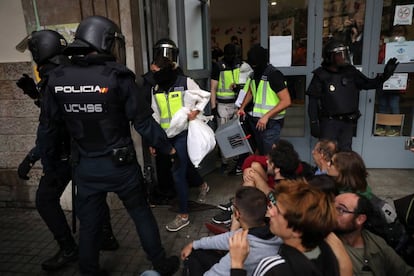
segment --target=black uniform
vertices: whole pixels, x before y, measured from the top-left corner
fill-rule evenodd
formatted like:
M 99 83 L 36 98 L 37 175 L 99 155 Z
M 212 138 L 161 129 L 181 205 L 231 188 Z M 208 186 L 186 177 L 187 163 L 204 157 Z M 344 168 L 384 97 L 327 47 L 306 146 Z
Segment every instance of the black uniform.
M 314 71 L 314 75 L 308 88 L 307 93 L 309 97 L 309 103 L 308 110 L 311 122 L 320 122 L 320 138 L 324 138 L 338 141 L 338 146 L 340 150 L 351 150 L 353 131 L 353 127 L 356 123 L 360 115 L 358 108 L 359 102 L 359 92 L 363 89 L 374 89 L 381 85 L 383 81 L 381 77 L 370 79 L 363 74 L 352 65 L 347 65 L 342 67 L 338 67 L 338 71 L 332 71 L 324 66 L 320 67 Z
M 64 120 L 72 137 L 76 143 L 79 153 L 79 160 L 73 176 L 78 188 L 76 201 L 80 226 L 80 249 L 79 258 L 81 272 L 93 274 L 99 270 L 98 240 L 104 215 L 103 208 L 107 192 L 116 192 L 135 223 L 143 248 L 154 265 L 166 258 L 161 242 L 157 224 L 146 199 L 141 168 L 137 162 L 130 132 L 130 121 L 148 144 L 157 148 L 165 154 L 173 150 L 164 132 L 152 118 L 152 110 L 135 83 L 135 75 L 124 66 L 114 62 L 114 57 L 99 54 L 72 58 L 72 65 L 58 67 L 49 74 L 49 81 L 45 92 L 43 104 L 45 112 L 41 118 L 41 123 L 46 129 L 44 139 L 41 145 L 42 160 L 47 167 L 54 167 L 53 157 L 49 154 L 57 147 L 53 144 L 55 137 L 56 123 L 60 120 Z

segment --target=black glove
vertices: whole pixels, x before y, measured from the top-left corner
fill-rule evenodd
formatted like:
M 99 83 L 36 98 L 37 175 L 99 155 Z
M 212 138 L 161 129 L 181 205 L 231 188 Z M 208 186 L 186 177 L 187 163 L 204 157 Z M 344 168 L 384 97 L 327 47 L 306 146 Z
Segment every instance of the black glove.
M 26 74 L 23 74 L 23 77 L 22 77 L 16 82 L 17 86 L 23 90 L 24 94 L 27 94 L 30 98 L 34 99 L 38 99 L 40 96 L 40 94 L 37 88 L 36 84 L 33 79 Z
M 390 78 L 393 74 L 397 67 L 399 63 L 395 57 L 390 59 L 389 59 L 385 66 L 384 71 L 382 77 L 382 81 L 384 82 Z
M 171 163 L 172 165 L 171 167 L 172 171 L 176 171 L 180 166 L 180 159 L 177 152 L 173 153 L 175 154 L 168 155 L 170 156 Z
M 212 114 L 215 118 L 218 114 L 217 111 L 217 107 L 213 108 L 211 110 L 211 116 Z
M 17 171 L 18 177 L 24 180 L 29 180 L 29 178 L 27 174 L 29 173 L 35 162 L 33 162 L 30 155 L 27 155 L 18 167 Z
M 312 121 L 310 125 L 311 129 L 311 135 L 316 138 L 320 138 L 320 128 L 319 121 Z

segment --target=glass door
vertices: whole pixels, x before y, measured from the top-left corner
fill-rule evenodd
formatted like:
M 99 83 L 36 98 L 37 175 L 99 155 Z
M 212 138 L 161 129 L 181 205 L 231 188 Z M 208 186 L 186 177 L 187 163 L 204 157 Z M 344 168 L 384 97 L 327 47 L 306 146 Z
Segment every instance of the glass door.
M 375 1 L 372 6 L 371 17 L 373 22 L 369 60 L 369 74 L 373 76 L 383 72 L 386 63 L 391 57 L 396 57 L 400 63 L 394 75 L 380 88 L 375 91 L 369 91 L 366 95 L 366 113 L 370 115 L 365 117 L 363 147 L 362 154 L 368 166 L 378 168 L 414 168 L 414 154 L 405 148 L 405 141 L 413 135 L 414 87 L 414 26 L 412 22 L 412 10 L 407 7 L 406 1 Z M 406 17 L 408 11 L 410 18 Z M 384 117 L 388 120 L 380 120 Z
M 283 1 L 261 0 L 260 43 L 269 50 L 269 62 L 278 69 L 285 75 L 288 88 L 292 101 L 292 105 L 287 109 L 286 113 L 284 126 L 281 133 L 281 138 L 286 139 L 293 143 L 302 160 L 306 161 L 310 161 L 311 157 L 311 141 L 309 133 L 309 124 L 308 124 L 305 92 L 311 77 L 311 73 L 314 67 L 314 35 L 315 17 L 313 12 L 315 3 L 313 1 L 304 0 L 290 1 Z

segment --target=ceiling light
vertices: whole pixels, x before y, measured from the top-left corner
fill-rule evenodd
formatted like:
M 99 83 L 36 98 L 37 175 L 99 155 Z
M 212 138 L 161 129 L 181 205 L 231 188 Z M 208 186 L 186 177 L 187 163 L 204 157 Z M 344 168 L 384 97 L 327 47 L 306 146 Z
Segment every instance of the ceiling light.
M 271 1 L 270 5 L 272 6 L 276 6 L 277 4 L 277 2 L 275 1 Z

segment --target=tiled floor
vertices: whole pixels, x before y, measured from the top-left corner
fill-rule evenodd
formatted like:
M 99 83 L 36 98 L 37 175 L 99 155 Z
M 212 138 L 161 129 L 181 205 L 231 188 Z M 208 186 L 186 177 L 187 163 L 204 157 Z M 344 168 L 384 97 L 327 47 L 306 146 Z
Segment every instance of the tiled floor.
M 36 211 L 32 209 L 18 209 L 2 208 L 0 212 L 0 275 L 79 275 L 76 264 L 71 265 L 55 273 L 46 273 L 41 270 L 40 263 L 46 258 L 53 255 L 57 248 L 55 241 Z M 133 223 L 124 209 L 111 210 L 112 222 L 115 235 L 120 244 L 120 248 L 114 252 L 102 252 L 100 260 L 101 266 L 111 273 L 109 275 L 137 275 L 151 266 L 146 259 L 144 252 L 140 247 L 139 241 Z M 167 253 L 178 255 L 184 245 L 193 240 L 209 234 L 203 223 L 209 221 L 219 210 L 214 208 L 190 213 L 191 225 L 175 233 L 165 231 L 165 224 L 174 217 L 174 213 L 167 207 L 154 207 L 153 211 L 158 221 L 162 240 Z M 414 192 L 414 170 L 397 170 L 375 169 L 370 171 L 369 182 L 376 194 L 384 198 L 394 199 Z M 217 171 L 204 176 L 211 188 L 206 203 L 213 205 L 227 201 L 232 195 L 241 182 L 241 176 L 226 176 Z M 196 199 L 198 192 L 197 188 L 191 188 L 191 199 Z M 69 222 L 72 214 L 67 212 Z

